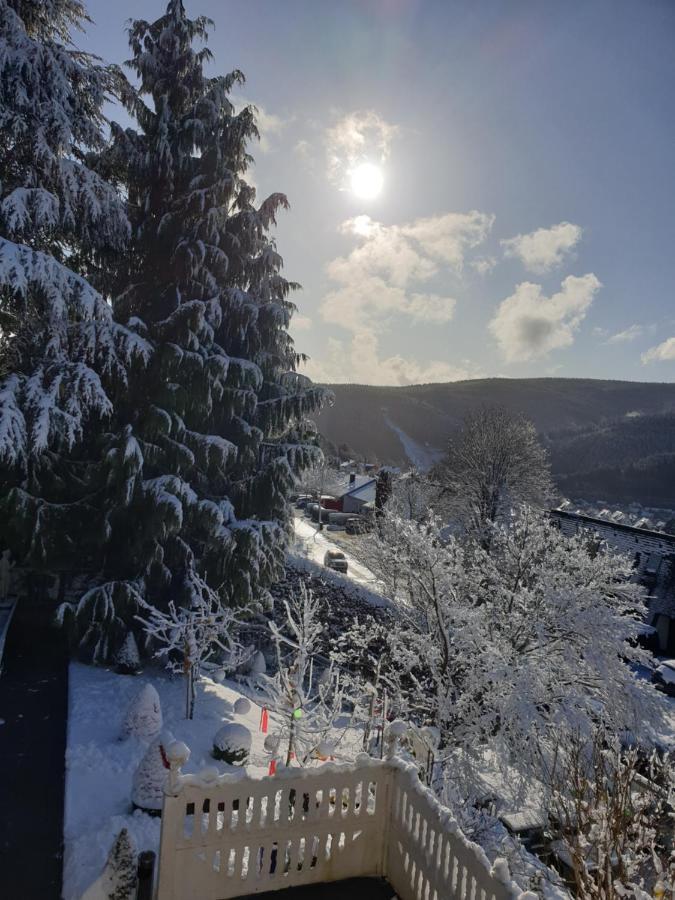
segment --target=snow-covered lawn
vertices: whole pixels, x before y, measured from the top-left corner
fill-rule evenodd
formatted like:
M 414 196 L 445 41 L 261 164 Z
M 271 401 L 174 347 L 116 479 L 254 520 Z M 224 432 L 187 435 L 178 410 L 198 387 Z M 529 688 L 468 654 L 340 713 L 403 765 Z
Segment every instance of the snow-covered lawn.
M 322 565 L 327 550 L 338 550 L 344 553 L 348 563 L 348 578 L 376 592 L 381 592 L 381 584 L 371 571 L 334 542 L 330 540 L 330 532 L 318 531 L 316 526 L 310 521 L 300 516 L 295 516 L 295 533 L 296 537 L 295 548 L 296 552 Z
M 220 772 L 234 771 L 233 767 L 213 759 L 211 752 L 214 735 L 224 723 L 236 721 L 246 725 L 252 733 L 251 755 L 247 773 L 257 776 L 267 775 L 270 756 L 263 748 L 264 735 L 259 729 L 261 708 L 253 701 L 247 715 L 234 715 L 233 704 L 244 693 L 232 682 L 219 684 L 206 677 L 198 684 L 194 720 L 184 719 L 185 687 L 183 678 L 170 676 L 162 670 L 148 670 L 140 677 L 118 675 L 109 670 L 72 663 L 70 669 L 68 741 L 66 756 L 65 838 L 63 900 L 78 900 L 102 869 L 113 841 L 121 829 L 126 827 L 139 850 L 158 850 L 161 820 L 131 808 L 132 777 L 149 744 L 134 737 L 122 738 L 122 726 L 130 702 L 146 683 L 152 683 L 160 696 L 163 718 L 163 729 L 188 745 L 192 753 L 184 772 L 196 772 L 208 766 L 218 768 Z M 348 759 L 360 750 L 360 735 L 349 731 L 336 750 L 336 759 Z M 270 716 L 270 731 L 276 730 Z M 245 695 L 252 699 L 252 693 L 247 690 Z

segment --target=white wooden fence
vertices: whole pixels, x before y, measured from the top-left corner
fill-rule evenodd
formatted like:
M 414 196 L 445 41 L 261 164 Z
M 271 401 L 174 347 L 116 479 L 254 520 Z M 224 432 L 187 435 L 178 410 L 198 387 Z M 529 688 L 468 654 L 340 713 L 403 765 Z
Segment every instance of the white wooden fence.
M 450 815 L 421 783 L 413 767 L 391 758 L 383 762 L 363 755 L 352 765 L 329 765 L 307 770 L 290 769 L 259 779 L 218 775 L 217 770 L 206 770 L 197 776 L 180 775 L 180 767 L 190 754 L 184 744 L 172 744 L 168 754 L 172 766 L 164 802 L 157 883 L 157 900 L 224 900 L 297 886 L 360 877 L 385 877 L 402 900 L 509 900 L 519 895 L 502 860 L 492 868 L 481 849 L 466 839 Z

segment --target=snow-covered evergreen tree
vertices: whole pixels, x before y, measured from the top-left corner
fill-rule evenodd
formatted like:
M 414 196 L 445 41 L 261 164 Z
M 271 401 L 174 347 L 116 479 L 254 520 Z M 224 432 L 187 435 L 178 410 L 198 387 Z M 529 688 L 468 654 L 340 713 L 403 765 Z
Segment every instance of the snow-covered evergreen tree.
M 101 107 L 111 86 L 111 74 L 70 44 L 70 32 L 86 16 L 80 0 L 0 0 L 0 538 L 11 550 L 21 568 L 51 573 L 89 571 L 92 549 L 100 540 L 100 522 L 91 501 L 99 488 L 102 424 L 110 419 L 116 395 L 127 387 L 129 370 L 146 359 L 150 347 L 137 333 L 113 322 L 111 306 L 95 288 L 102 258 L 125 247 L 130 228 L 118 192 L 87 165 L 87 153 L 103 146 Z
M 132 801 L 135 807 L 155 815 L 161 814 L 164 796 L 164 789 L 169 773 L 169 763 L 165 752 L 174 738 L 166 731 L 156 739 L 148 748 L 140 762 L 133 777 L 132 786 Z
M 113 128 L 113 150 L 101 158 L 100 166 L 128 194 L 133 252 L 119 259 L 114 304 L 115 318 L 141 333 L 153 348 L 152 363 L 143 377 L 132 383 L 117 411 L 117 441 L 108 456 L 110 492 L 103 584 L 78 605 L 74 625 L 85 643 L 94 621 L 101 638 L 92 653 L 104 660 L 145 601 L 160 609 L 192 607 L 196 585 L 206 584 L 225 606 L 257 601 L 281 570 L 293 473 L 316 457 L 316 449 L 305 440 L 304 416 L 320 404 L 323 393 L 295 372 L 297 356 L 287 329 L 294 307 L 287 297 L 294 286 L 281 275 L 282 261 L 268 232 L 279 209 L 287 207 L 286 197 L 277 193 L 256 206 L 254 190 L 243 180 L 248 164 L 247 142 L 258 133 L 251 107 L 236 114 L 227 94 L 243 78 L 240 72 L 208 79 L 202 70 L 211 54 L 193 45 L 207 37 L 208 19 L 189 20 L 180 0 L 171 0 L 164 15 L 153 23 L 138 21 L 130 26 L 131 67 L 138 79 L 139 94 L 128 88 L 125 99 L 139 130 Z
M 141 670 L 140 656 L 136 639 L 132 631 L 129 631 L 120 650 L 115 658 L 116 671 L 120 674 L 129 674 L 134 675 L 138 674 Z

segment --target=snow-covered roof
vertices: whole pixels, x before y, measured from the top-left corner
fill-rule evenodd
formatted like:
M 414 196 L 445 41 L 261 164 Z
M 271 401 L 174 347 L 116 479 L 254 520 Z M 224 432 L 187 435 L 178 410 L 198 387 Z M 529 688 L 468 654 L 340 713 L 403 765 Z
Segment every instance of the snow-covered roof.
M 358 495 L 359 491 L 364 488 L 376 483 L 376 479 L 372 476 L 356 475 L 353 483 L 336 485 L 332 491 L 334 497 L 338 498 L 350 495 Z

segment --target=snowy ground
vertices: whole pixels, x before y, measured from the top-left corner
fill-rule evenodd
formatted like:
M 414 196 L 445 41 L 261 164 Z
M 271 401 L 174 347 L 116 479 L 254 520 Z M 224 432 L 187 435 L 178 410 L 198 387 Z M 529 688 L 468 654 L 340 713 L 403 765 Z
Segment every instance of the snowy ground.
M 323 565 L 324 556 L 327 550 L 339 550 L 344 553 L 348 563 L 348 574 L 349 579 L 368 588 L 372 591 L 380 592 L 382 586 L 373 573 L 341 547 L 329 539 L 330 532 L 318 531 L 314 523 L 303 517 L 295 516 L 295 532 L 296 538 L 295 551 L 319 564 Z
M 253 737 L 249 775 L 267 775 L 270 755 L 263 750 L 264 735 L 259 731 L 260 707 L 253 702 L 251 712 L 244 716 L 234 716 L 232 705 L 242 694 L 238 685 L 228 682 L 219 685 L 207 677 L 199 684 L 194 720 L 184 719 L 184 683 L 182 678 L 172 678 L 161 670 L 149 670 L 140 677 L 118 675 L 108 670 L 72 663 L 70 669 L 68 742 L 66 756 L 65 834 L 63 900 L 78 900 L 102 869 L 113 840 L 122 828 L 127 827 L 139 851 L 159 847 L 160 820 L 139 811 L 132 812 L 131 793 L 133 775 L 148 745 L 136 738 L 121 739 L 122 725 L 129 704 L 138 691 L 149 681 L 157 689 L 161 702 L 165 729 L 191 748 L 191 758 L 183 771 L 196 772 L 207 766 L 216 766 L 221 772 L 232 771 L 232 767 L 211 758 L 212 738 L 224 723 L 237 720 L 249 728 Z M 350 759 L 360 750 L 360 734 L 348 731 L 337 748 L 336 759 Z

